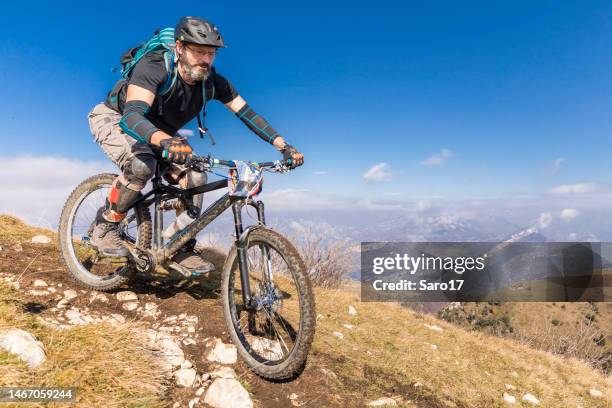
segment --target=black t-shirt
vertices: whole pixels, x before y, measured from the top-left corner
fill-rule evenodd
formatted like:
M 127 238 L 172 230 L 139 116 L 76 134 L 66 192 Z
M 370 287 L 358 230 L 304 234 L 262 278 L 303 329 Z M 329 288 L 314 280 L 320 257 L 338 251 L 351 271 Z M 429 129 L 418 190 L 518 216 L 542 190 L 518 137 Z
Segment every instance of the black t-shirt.
M 164 62 L 163 51 L 156 51 L 145 55 L 135 66 L 128 80 L 115 86 L 119 86 L 116 108 L 122 113 L 129 84 L 137 85 L 150 91 L 156 95 L 153 104 L 146 116 L 157 128 L 171 135 L 175 133 L 195 117 L 201 111 L 203 104 L 203 97 L 202 82 L 198 81 L 193 85 L 186 84 L 178 73 L 175 83 L 163 96 L 158 94 L 158 90 L 168 81 L 168 74 Z M 205 82 L 207 100 L 216 99 L 223 103 L 227 103 L 233 100 L 238 94 L 230 82 L 212 68 L 212 71 Z M 111 94 L 105 103 L 112 107 L 109 101 Z

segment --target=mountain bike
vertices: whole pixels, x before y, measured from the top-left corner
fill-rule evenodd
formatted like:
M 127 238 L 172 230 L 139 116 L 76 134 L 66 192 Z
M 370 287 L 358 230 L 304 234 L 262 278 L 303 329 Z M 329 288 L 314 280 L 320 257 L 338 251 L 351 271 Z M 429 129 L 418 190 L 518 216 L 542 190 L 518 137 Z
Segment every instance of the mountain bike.
M 264 202 L 254 199 L 261 189 L 264 171 L 283 173 L 289 171 L 288 162 L 282 161 L 260 163 L 220 160 L 208 157 L 193 157 L 185 166 L 193 171 L 211 172 L 216 168 L 228 168 L 231 177 L 183 190 L 164 181 L 164 161 L 159 161 L 152 182 L 152 189 L 138 198 L 127 213 L 119 228 L 129 252 L 127 259 L 105 258 L 89 243 L 97 211 L 103 205 L 116 175 L 107 173 L 90 177 L 75 188 L 65 204 L 60 218 L 59 235 L 61 255 L 69 272 L 81 284 L 98 291 L 110 291 L 130 282 L 134 274 L 153 274 L 158 267 L 177 272 L 186 278 L 194 278 L 193 272 L 172 261 L 172 257 L 210 223 L 231 206 L 235 225 L 235 240 L 228 254 L 222 270 L 221 287 L 224 316 L 229 334 L 241 357 L 254 372 L 267 379 L 286 379 L 295 375 L 303 368 L 314 336 L 316 319 L 314 298 L 303 260 L 293 244 L 285 237 L 265 225 Z M 188 207 L 194 195 L 226 188 L 229 190 L 210 205 L 190 224 L 166 241 L 162 236 L 164 211 Z M 242 210 L 253 206 L 257 213 L 257 223 L 243 229 Z M 150 209 L 153 205 L 153 220 Z

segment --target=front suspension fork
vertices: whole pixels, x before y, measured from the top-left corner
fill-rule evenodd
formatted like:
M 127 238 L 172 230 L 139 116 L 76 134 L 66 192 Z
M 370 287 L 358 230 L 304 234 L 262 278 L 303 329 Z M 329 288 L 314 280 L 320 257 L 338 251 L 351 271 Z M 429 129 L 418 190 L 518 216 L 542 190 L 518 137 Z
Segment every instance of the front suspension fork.
M 236 238 L 237 251 L 242 290 L 243 304 L 248 307 L 252 305 L 252 300 L 249 277 L 247 251 L 248 249 L 248 234 L 256 227 L 250 226 L 245 230 L 243 229 L 241 212 L 244 202 L 237 202 L 232 206 L 232 210 L 234 218 Z M 255 202 L 249 201 L 247 205 L 251 205 L 257 209 L 258 225 L 265 225 L 264 204 L 260 201 Z M 265 264 L 266 277 L 271 283 L 271 271 L 269 255 L 267 246 L 262 248 Z

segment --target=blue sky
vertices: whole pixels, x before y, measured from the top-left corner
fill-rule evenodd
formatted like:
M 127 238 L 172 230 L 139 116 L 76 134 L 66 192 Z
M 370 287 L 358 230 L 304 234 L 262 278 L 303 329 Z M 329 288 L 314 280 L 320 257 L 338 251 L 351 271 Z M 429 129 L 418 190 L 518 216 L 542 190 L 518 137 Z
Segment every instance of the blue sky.
M 571 192 L 588 184 L 587 190 L 607 189 L 611 182 L 612 80 L 612 3 L 567 1 L 511 2 L 469 1 L 394 2 L 314 1 L 295 4 L 284 2 L 200 2 L 132 2 L 120 7 L 111 3 L 106 8 L 91 2 L 13 2 L 4 4 L 1 19 L 5 34 L 0 50 L 3 57 L 2 155 L 52 156 L 85 161 L 106 160 L 91 138 L 85 114 L 105 95 L 119 75 L 110 71 L 123 51 L 147 38 L 155 28 L 174 25 L 179 16 L 190 14 L 207 17 L 217 24 L 230 48 L 220 51 L 215 66 L 231 80 L 244 98 L 306 156 L 306 165 L 288 176 L 267 178 L 267 189 L 302 188 L 313 193 L 381 199 L 498 197 L 545 193 L 564 185 Z M 210 104 L 208 124 L 219 143 L 214 147 L 193 138 L 195 151 L 225 158 L 268 160 L 278 155 L 219 104 Z

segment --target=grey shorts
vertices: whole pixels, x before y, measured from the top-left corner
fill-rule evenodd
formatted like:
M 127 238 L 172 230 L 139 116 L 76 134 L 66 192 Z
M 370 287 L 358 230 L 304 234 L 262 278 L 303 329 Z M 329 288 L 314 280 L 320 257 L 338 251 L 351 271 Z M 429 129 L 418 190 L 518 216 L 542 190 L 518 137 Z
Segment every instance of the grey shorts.
M 95 141 L 102 149 L 108 158 L 119 167 L 124 177 L 128 182 L 128 188 L 139 190 L 143 188 L 149 178 L 153 176 L 157 160 L 161 160 L 159 154 L 154 151 L 149 144 L 140 142 L 123 132 L 119 125 L 122 115 L 100 102 L 88 114 L 89 125 Z M 206 183 L 207 179 L 206 174 L 189 171 L 184 166 L 168 162 L 166 169 L 177 176 L 187 175 L 188 186 L 194 186 Z M 167 176 L 165 180 L 176 185 L 177 180 Z M 138 163 L 137 167 L 134 163 Z
M 144 143 L 140 143 L 130 136 L 123 132 L 119 125 L 122 115 L 115 111 L 100 103 L 91 110 L 88 115 L 89 125 L 95 142 L 99 144 L 108 158 L 117 165 L 123 173 L 126 168 L 136 156 L 143 156 L 149 160 L 155 159 L 156 155 L 148 144 Z

